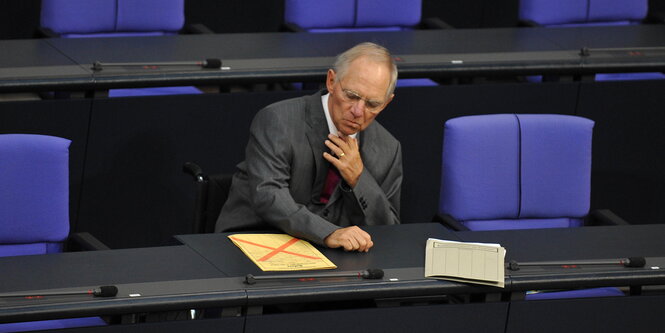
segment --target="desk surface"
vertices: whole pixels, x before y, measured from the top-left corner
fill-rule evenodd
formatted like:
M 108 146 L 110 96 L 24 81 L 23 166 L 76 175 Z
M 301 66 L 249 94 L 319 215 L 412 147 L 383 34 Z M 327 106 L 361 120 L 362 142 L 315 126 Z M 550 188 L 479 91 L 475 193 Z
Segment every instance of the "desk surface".
M 47 40 L 41 39 L 33 40 L 0 40 L 0 90 L 5 87 L 23 88 L 30 89 L 42 86 L 58 86 L 64 88 L 90 86 L 93 82 L 92 72 L 83 67 L 54 47 Z
M 322 249 L 323 253 L 339 266 L 338 271 L 357 271 L 373 267 L 383 268 L 386 274 L 382 280 L 362 280 L 355 278 L 319 279 L 312 281 L 262 281 L 254 285 L 243 284 L 245 274 L 264 274 L 227 239 L 226 234 L 205 234 L 176 236 L 185 245 L 166 247 L 55 254 L 51 255 L 0 258 L 0 271 L 12 273 L 0 276 L 0 291 L 5 297 L 0 297 L 0 322 L 107 314 L 176 310 L 197 307 L 244 306 L 366 299 L 389 299 L 464 294 L 500 293 L 566 287 L 665 284 L 663 269 L 611 267 L 607 268 L 560 272 L 537 269 L 509 272 L 504 289 L 423 278 L 424 247 L 427 237 L 467 241 L 498 242 L 508 249 L 508 259 L 530 260 L 581 259 L 599 259 L 636 255 L 647 255 L 647 265 L 665 266 L 665 250 L 660 241 L 665 225 L 638 225 L 630 226 L 453 233 L 434 223 L 367 227 L 375 242 L 375 247 L 368 253 L 345 252 L 337 249 Z M 79 295 L 30 300 L 7 297 L 8 293 L 28 292 L 33 295 L 46 291 L 78 291 L 102 285 L 117 285 L 119 290 L 118 297 L 96 298 L 86 295 Z M 135 298 L 129 294 L 141 294 Z
M 625 27 L 559 28 L 521 28 L 426 30 L 341 34 L 275 33 L 194 35 L 84 39 L 64 39 L 0 41 L 0 86 L 0 90 L 63 88 L 78 85 L 93 89 L 117 87 L 192 84 L 218 84 L 238 82 L 261 82 L 307 80 L 322 80 L 336 55 L 343 50 L 363 41 L 374 41 L 386 46 L 397 58 L 401 77 L 443 77 L 556 73 L 573 74 L 608 71 L 652 71 L 665 69 L 665 57 L 660 51 L 641 55 L 621 51 L 610 56 L 600 51 L 592 51 L 588 57 L 580 57 L 580 48 L 632 48 L 665 46 L 665 25 L 642 25 Z M 92 72 L 91 67 L 94 62 L 126 62 L 149 63 L 171 61 L 199 61 L 207 58 L 219 58 L 230 70 L 201 69 L 194 66 L 181 66 L 143 69 L 134 67 L 114 67 Z M 63 80 L 54 80 L 53 75 Z
M 0 275 L 0 293 L 13 291 L 66 288 L 73 287 L 87 287 L 114 284 L 120 284 L 193 279 L 218 278 L 226 276 L 213 267 L 203 258 L 186 246 L 166 246 L 162 247 L 63 253 L 44 255 L 9 257 L 0 258 L 1 271 L 12 273 Z
M 633 257 L 665 257 L 665 244 L 662 239 L 665 234 L 665 224 L 651 224 L 649 225 L 612 226 L 597 226 L 591 227 L 493 231 L 478 231 L 456 232 L 457 236 L 464 241 L 499 243 L 507 249 L 506 260 L 531 261 L 622 258 Z
M 360 271 L 370 268 L 379 268 L 383 269 L 394 268 L 424 267 L 424 249 L 426 240 L 430 237 L 444 239 L 457 239 L 454 233 L 437 223 L 426 223 L 424 224 L 404 224 L 397 226 L 375 226 L 363 227 L 372 237 L 375 245 L 368 253 L 346 252 L 341 249 L 331 249 L 320 246 L 316 246 L 322 253 L 338 266 L 337 271 Z M 229 232 L 220 234 L 204 234 L 182 235 L 176 236 L 177 240 L 190 247 L 219 269 L 229 276 L 244 276 L 248 274 L 258 275 L 271 274 L 263 272 L 234 245 L 228 238 Z
M 436 222 L 422 224 L 408 224 L 385 226 L 367 226 L 363 227 L 372 237 L 375 245 L 368 253 L 346 252 L 341 249 L 330 249 L 317 246 L 320 251 L 339 267 L 334 272 L 357 272 L 370 268 L 382 268 L 385 274 L 384 279 L 374 280 L 364 280 L 352 278 L 321 279 L 301 281 L 297 279 L 287 280 L 259 281 L 254 285 L 246 285 L 248 305 L 297 303 L 357 299 L 367 299 L 468 293 L 497 292 L 496 288 L 433 280 L 424 278 L 424 250 L 427 238 L 457 239 L 454 233 Z M 248 274 L 259 275 L 297 274 L 297 272 L 263 272 L 242 253 L 228 238 L 229 233 L 213 234 L 179 235 L 177 239 L 197 252 L 220 270 L 231 276 L 243 277 Z M 331 271 L 317 271 L 316 274 L 324 274 Z
M 662 284 L 665 279 L 665 247 L 661 238 L 665 233 L 665 224 L 614 226 L 595 226 L 591 227 L 469 232 L 458 232 L 457 235 L 464 241 L 498 243 L 507 248 L 506 261 L 514 260 L 518 262 L 561 261 L 608 259 L 617 259 L 631 257 L 644 257 L 646 261 L 645 267 L 636 268 L 624 267 L 620 265 L 579 265 L 569 268 L 565 266 L 533 266 L 523 267 L 518 271 L 506 271 L 511 280 L 511 289 L 520 290 L 578 287 L 582 284 L 589 287 Z
M 0 258 L 0 271 L 6 272 L 0 275 L 0 322 L 56 318 L 60 317 L 126 313 L 130 309 L 137 312 L 182 309 L 185 304 L 198 303 L 202 304 L 213 303 L 218 305 L 231 304 L 239 306 L 245 303 L 245 295 L 242 284 L 236 279 L 230 279 L 189 248 L 185 246 L 169 246 L 165 247 L 64 253 L 56 254 Z M 10 297 L 10 295 L 29 295 L 38 296 L 44 292 L 83 292 L 104 285 L 115 285 L 119 294 L 115 297 L 94 297 L 90 295 L 46 296 L 38 298 Z

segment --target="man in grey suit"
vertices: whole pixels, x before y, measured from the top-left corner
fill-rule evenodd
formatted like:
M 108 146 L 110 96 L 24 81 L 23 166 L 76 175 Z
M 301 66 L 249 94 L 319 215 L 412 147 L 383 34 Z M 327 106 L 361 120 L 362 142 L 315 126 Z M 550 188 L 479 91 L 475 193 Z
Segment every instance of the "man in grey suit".
M 373 245 L 371 236 L 360 227 L 365 225 L 398 224 L 402 175 L 401 144 L 383 127 L 373 120 L 392 101 L 397 75 L 397 70 L 393 58 L 385 48 L 372 43 L 362 43 L 339 55 L 332 69 L 328 70 L 326 82 L 327 94 L 320 92 L 313 95 L 278 102 L 259 111 L 251 124 L 249 141 L 246 148 L 246 160 L 238 164 L 238 172 L 234 175 L 228 199 L 222 209 L 215 228 L 216 232 L 273 228 L 333 248 L 342 247 L 348 251 L 367 252 Z

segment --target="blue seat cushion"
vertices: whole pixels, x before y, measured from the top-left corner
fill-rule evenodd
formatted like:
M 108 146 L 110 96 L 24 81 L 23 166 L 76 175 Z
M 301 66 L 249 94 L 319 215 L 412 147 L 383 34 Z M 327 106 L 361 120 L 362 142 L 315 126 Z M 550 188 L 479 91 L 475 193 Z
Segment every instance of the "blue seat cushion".
M 601 288 L 596 288 L 573 290 L 560 291 L 546 292 L 540 291 L 532 293 L 527 293 L 525 299 L 528 300 L 562 299 L 569 298 L 582 298 L 605 297 L 626 296 L 623 292 L 617 288 L 611 287 L 605 287 Z
M 658 72 L 646 72 L 644 73 L 614 73 L 596 74 L 595 79 L 597 81 L 608 81 L 631 80 L 658 80 L 665 79 L 665 74 Z
M 126 97 L 149 96 L 162 96 L 167 95 L 190 94 L 201 94 L 201 91 L 195 87 L 191 86 L 178 86 L 174 87 L 160 87 L 142 88 L 120 89 L 113 89 L 109 90 L 109 97 Z
M 421 18 L 422 4 L 422 0 L 357 0 L 357 7 L 356 20 L 355 27 L 390 26 L 412 27 L 420 23 Z
M 90 33 L 86 34 L 78 33 L 71 33 L 61 34 L 61 37 L 66 38 L 92 38 L 115 37 L 135 37 L 158 36 L 163 36 L 174 35 L 177 33 L 171 32 L 154 31 L 150 32 L 118 32 L 96 33 Z
M 397 26 L 391 26 L 387 27 L 366 27 L 344 28 L 317 28 L 307 29 L 307 32 L 312 33 L 338 33 L 359 32 L 378 32 L 397 31 L 401 31 L 410 29 L 406 28 Z
M 648 0 L 589 0 L 588 17 L 587 22 L 606 22 L 623 21 L 638 22 L 642 20 L 647 16 L 648 10 Z
M 42 243 L 22 244 L 0 244 L 0 257 L 14 256 L 27 255 L 36 255 L 62 252 L 63 247 L 63 243 L 56 243 L 40 242 Z
M 501 230 L 530 229 L 559 228 L 578 227 L 584 224 L 582 219 L 564 218 L 554 218 L 552 219 L 508 219 L 486 220 L 461 221 L 461 223 L 471 230 L 476 231 Z
M 62 242 L 67 238 L 69 230 L 69 146 L 71 141 L 63 138 L 43 135 L 13 134 L 0 134 L 0 184 L 0 243 L 5 244 L 37 243 L 44 242 Z
M 108 324 L 104 320 L 99 317 L 85 317 L 83 318 L 76 318 L 52 320 L 25 322 L 0 324 L 0 333 L 11 332 L 18 332 L 42 330 L 49 330 L 69 328 L 87 327 L 96 326 L 103 326 Z
M 430 79 L 422 78 L 415 78 L 411 79 L 398 79 L 396 85 L 398 87 L 411 87 L 434 86 L 438 86 L 438 83 Z
M 527 20 L 535 22 L 542 25 L 550 25 L 554 24 L 587 22 L 587 1 L 573 0 L 559 0 L 555 1 L 547 0 L 520 0 L 519 6 L 519 18 L 522 20 Z

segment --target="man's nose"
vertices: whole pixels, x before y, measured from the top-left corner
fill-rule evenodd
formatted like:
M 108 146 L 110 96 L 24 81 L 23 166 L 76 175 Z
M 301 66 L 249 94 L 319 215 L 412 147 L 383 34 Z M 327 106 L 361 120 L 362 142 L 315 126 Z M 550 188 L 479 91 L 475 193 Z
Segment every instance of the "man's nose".
M 365 101 L 363 100 L 359 100 L 358 102 L 354 104 L 351 110 L 354 117 L 360 117 L 363 115 L 365 107 Z

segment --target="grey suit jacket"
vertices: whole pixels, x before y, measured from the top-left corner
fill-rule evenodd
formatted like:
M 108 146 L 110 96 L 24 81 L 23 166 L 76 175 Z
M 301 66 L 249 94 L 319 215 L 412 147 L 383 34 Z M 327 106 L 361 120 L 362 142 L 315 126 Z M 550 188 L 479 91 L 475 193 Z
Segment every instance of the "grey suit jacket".
M 239 230 L 275 228 L 294 236 L 322 244 L 325 237 L 340 227 L 399 223 L 400 196 L 402 177 L 402 160 L 400 143 L 383 127 L 375 121 L 360 134 L 359 140 L 364 169 L 354 189 L 347 192 L 338 184 L 326 205 L 319 200 L 330 163 L 323 158 L 323 152 L 328 150 L 324 143 L 329 134 L 320 92 L 313 95 L 282 101 L 268 106 L 257 113 L 251 125 L 249 141 L 246 148 L 246 160 L 237 165 L 238 171 L 234 176 L 228 199 L 223 208 L 217 221 L 215 231 L 220 232 Z

